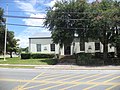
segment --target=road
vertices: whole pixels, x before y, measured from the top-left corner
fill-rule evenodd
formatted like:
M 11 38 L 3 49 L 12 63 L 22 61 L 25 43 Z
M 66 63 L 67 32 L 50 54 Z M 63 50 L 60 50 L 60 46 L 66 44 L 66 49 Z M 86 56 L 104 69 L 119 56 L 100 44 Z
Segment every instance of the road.
M 120 70 L 64 70 L 46 69 L 7 69 L 1 68 L 0 71 L 0 90 L 120 90 Z

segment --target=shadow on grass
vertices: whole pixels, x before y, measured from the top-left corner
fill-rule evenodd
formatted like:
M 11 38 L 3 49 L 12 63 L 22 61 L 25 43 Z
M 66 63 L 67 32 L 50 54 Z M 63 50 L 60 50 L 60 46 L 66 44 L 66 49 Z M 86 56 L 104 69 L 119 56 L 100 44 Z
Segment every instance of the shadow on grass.
M 49 65 L 55 65 L 59 62 L 58 61 L 57 59 L 46 59 L 44 60 L 40 60 L 40 62 L 44 62 L 48 64 Z

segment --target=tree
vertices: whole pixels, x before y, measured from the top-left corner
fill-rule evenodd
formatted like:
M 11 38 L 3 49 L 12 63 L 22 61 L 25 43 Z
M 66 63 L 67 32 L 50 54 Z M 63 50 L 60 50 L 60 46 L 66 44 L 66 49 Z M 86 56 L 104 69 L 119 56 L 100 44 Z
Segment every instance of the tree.
M 11 53 L 10 54 L 11 59 L 12 57 L 12 52 L 14 51 L 15 52 L 16 51 L 18 47 L 16 46 L 18 46 L 17 41 L 19 41 L 19 40 L 14 38 L 14 32 L 12 31 L 8 31 L 7 29 L 7 52 Z M 4 49 L 5 37 L 5 19 L 3 17 L 3 9 L 0 8 L 0 54 L 3 54 Z
M 14 32 L 13 31 L 9 31 L 8 34 L 7 41 L 8 39 L 7 44 L 7 52 L 11 53 L 10 54 L 11 59 L 12 57 L 12 52 L 17 52 L 18 48 L 18 44 L 16 43 L 20 40 L 19 39 L 15 39 L 14 36 Z
M 85 12 L 87 7 L 87 3 L 86 0 L 78 0 L 74 1 L 76 0 L 62 1 L 64 0 L 57 2 L 56 3 L 53 7 L 48 10 L 46 17 L 47 18 L 44 23 L 45 27 L 49 28 L 50 32 L 51 30 L 53 41 L 58 44 L 59 43 L 61 47 L 65 44 L 66 46 L 67 44 L 70 45 L 72 43 L 75 37 L 75 33 L 77 33 L 79 38 L 81 39 L 82 42 L 83 38 L 85 38 L 85 29 L 86 31 L 85 27 L 87 27 L 86 20 L 85 22 L 86 14 L 83 13 Z
M 112 43 L 110 42 L 111 40 L 113 35 L 112 31 L 113 33 L 113 30 L 114 26 L 112 29 L 113 22 L 112 17 L 115 13 L 113 12 L 115 12 L 114 8 L 115 10 L 114 5 L 114 1 L 110 0 L 102 0 L 102 1 L 98 3 L 98 2 L 92 4 L 91 7 L 91 11 L 89 12 L 91 12 L 90 16 L 91 20 L 91 31 L 93 32 L 90 32 L 94 34 L 93 35 L 92 37 L 95 39 L 99 40 L 103 45 L 103 56 L 104 60 L 107 60 L 108 46 L 109 43 Z
M 4 48 L 4 35 L 5 27 L 3 15 L 3 10 L 4 9 L 0 8 L 0 54 L 4 52 L 3 51 L 2 49 Z
M 113 5 L 114 5 L 112 13 L 113 13 L 111 16 L 112 24 L 111 25 L 112 29 L 111 27 L 112 31 L 112 35 L 111 38 L 112 36 L 110 43 L 114 46 L 116 47 L 116 52 L 117 56 L 119 56 L 120 58 L 120 1 L 115 1 Z

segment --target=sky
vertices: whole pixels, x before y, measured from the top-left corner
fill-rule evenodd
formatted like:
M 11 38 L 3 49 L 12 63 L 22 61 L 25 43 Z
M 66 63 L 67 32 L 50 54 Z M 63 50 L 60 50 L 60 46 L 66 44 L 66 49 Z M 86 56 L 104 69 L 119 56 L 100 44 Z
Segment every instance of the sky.
M 59 0 L 0 0 L 0 8 L 1 6 L 4 10 L 4 15 L 18 16 L 33 17 L 44 18 L 46 15 L 46 11 L 48 7 L 52 7 L 55 3 L 57 1 L 61 1 Z M 50 37 L 51 35 L 50 30 L 49 32 L 46 28 L 40 27 L 29 27 L 17 26 L 7 25 L 9 31 L 14 31 L 15 37 L 16 39 L 20 39 L 19 43 L 18 41 L 20 47 L 24 48 L 29 46 L 29 38 L 32 37 Z M 8 17 L 7 19 L 7 23 L 16 24 L 28 25 L 37 26 L 43 26 L 43 24 L 44 20 L 40 19 L 34 19 L 18 18 L 12 18 Z M 8 5 L 8 13 L 6 12 L 7 10 L 7 3 Z M 93 1 L 95 0 L 89 0 L 89 2 Z

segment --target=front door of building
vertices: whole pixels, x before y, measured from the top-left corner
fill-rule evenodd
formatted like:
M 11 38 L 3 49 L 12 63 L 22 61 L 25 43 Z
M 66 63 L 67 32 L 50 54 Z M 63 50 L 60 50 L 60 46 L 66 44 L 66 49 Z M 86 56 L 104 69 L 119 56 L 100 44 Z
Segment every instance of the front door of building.
M 71 53 L 71 46 L 69 45 L 65 46 L 64 47 L 64 55 L 70 55 Z

